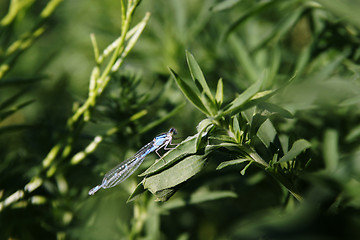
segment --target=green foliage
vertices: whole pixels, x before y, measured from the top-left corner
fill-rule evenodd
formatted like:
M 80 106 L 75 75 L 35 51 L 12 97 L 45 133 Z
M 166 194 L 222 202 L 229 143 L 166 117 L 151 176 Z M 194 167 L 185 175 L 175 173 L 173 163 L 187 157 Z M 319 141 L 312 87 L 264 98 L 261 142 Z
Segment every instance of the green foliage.
M 359 149 L 360 137 L 359 31 L 358 4 L 351 1 L 315 1 L 299 0 L 289 1 L 211 0 L 193 1 L 169 0 L 151 1 L 92 1 L 87 4 L 70 1 L 51 0 L 47 1 L 16 0 L 0 2 L 0 239 L 296 239 L 359 239 L 360 185 Z M 161 152 L 161 159 L 145 161 L 136 173 L 118 186 L 104 190 L 91 197 L 87 194 L 90 188 L 99 183 L 106 172 L 134 153 L 156 135 L 167 130 L 171 126 L 176 128 L 180 136 L 174 149 Z M 146 158 L 155 159 L 155 153 Z

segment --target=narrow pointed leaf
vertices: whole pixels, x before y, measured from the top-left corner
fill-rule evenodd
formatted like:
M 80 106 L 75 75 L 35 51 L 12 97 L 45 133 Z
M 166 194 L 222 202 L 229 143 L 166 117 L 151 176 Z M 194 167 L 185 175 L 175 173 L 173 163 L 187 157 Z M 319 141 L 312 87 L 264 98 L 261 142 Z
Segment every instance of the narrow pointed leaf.
M 287 162 L 292 160 L 298 156 L 301 153 L 305 150 L 311 147 L 311 144 L 307 141 L 303 139 L 302 139 L 295 141 L 292 147 L 278 162 L 279 163 Z
M 225 108 L 228 109 L 221 114 L 224 115 L 228 114 L 232 112 L 236 112 L 239 109 L 256 94 L 260 89 L 264 80 L 264 76 L 262 76 L 259 80 L 252 85 L 234 100 Z
M 133 192 L 129 197 L 127 201 L 127 203 L 132 201 L 134 200 L 140 195 L 144 192 L 146 191 L 143 186 L 142 182 L 140 182 L 137 186 Z
M 174 199 L 170 200 L 162 205 L 161 208 L 162 211 L 167 211 L 187 206 L 190 204 L 198 204 L 204 202 L 212 201 L 227 198 L 236 198 L 237 194 L 233 192 L 229 191 L 209 191 L 203 192 L 202 190 L 191 195 L 189 199 L 181 198 Z
M 194 81 L 194 82 L 198 81 L 203 89 L 203 90 L 210 99 L 214 102 L 214 99 L 209 88 L 204 76 L 200 67 L 193 56 L 190 52 L 186 51 L 186 55 L 187 61 L 192 78 Z
M 220 170 L 224 168 L 229 166 L 236 165 L 249 161 L 251 161 L 250 159 L 244 158 L 240 158 L 242 159 L 238 159 L 227 161 L 220 163 L 216 169 L 216 170 Z
M 240 175 L 245 175 L 246 170 L 247 170 L 254 161 L 250 161 L 242 170 L 240 173 L 242 174 Z
M 223 102 L 223 82 L 221 77 L 218 81 L 217 88 L 216 92 L 215 99 L 218 105 L 219 105 L 220 107 Z
M 235 5 L 241 1 L 242 0 L 225 0 L 223 1 L 222 1 L 216 4 L 212 7 L 209 9 L 212 11 L 217 12 L 232 8 Z
M 176 72 L 171 69 L 170 70 L 170 71 L 173 77 L 181 90 L 187 99 L 197 108 L 206 115 L 210 115 L 206 108 L 199 97 L 198 96 L 189 85 L 178 76 Z
M 277 113 L 283 117 L 286 118 L 293 118 L 294 116 L 287 110 L 278 105 L 270 103 L 264 102 L 263 102 L 259 104 L 259 108 L 265 109 L 272 113 Z

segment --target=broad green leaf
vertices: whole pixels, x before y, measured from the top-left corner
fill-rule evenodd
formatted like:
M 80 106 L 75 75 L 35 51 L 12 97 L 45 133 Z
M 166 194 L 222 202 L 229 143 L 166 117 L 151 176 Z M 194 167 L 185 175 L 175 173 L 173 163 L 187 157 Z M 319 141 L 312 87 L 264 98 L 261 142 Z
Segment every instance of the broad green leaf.
M 218 81 L 217 88 L 216 92 L 215 99 L 219 107 L 220 107 L 223 102 L 223 82 L 221 77 Z
M 266 147 L 269 147 L 271 142 L 273 142 L 277 134 L 277 132 L 274 126 L 270 120 L 268 119 L 265 120 L 265 121 L 259 128 L 256 135 L 257 135 L 262 142 Z
M 250 126 L 250 138 L 251 138 L 257 134 L 260 127 L 268 118 L 267 117 L 262 115 L 258 113 L 252 117 L 252 118 Z
M 163 171 L 158 174 L 145 178 L 143 182 L 145 190 L 147 189 L 154 194 L 158 192 L 163 190 L 172 188 L 184 182 L 196 174 L 204 168 L 206 161 L 206 156 L 202 155 L 193 155 L 188 157 L 187 157 L 169 168 Z
M 206 108 L 199 97 L 188 84 L 184 81 L 171 69 L 169 69 L 173 77 L 181 90 L 187 99 L 197 108 L 206 115 L 210 115 Z
M 214 104 L 214 99 L 203 74 L 200 67 L 193 56 L 190 52 L 186 51 L 186 57 L 189 68 L 192 78 L 194 82 L 198 81 L 202 87 L 205 93 Z
M 226 167 L 239 164 L 249 161 L 252 161 L 249 159 L 245 158 L 241 158 L 239 159 L 238 159 L 227 161 L 220 163 L 216 169 L 216 170 L 220 170 Z
M 233 192 L 229 191 L 198 191 L 193 194 L 188 198 L 179 198 L 171 200 L 170 200 L 162 205 L 161 204 L 161 209 L 162 211 L 166 211 L 187 206 L 190 204 L 197 204 L 210 201 L 213 201 L 226 198 L 236 198 L 237 194 Z
M 176 148 L 165 153 L 162 158 L 158 160 L 144 172 L 138 176 L 145 176 L 153 174 L 164 169 L 173 164 L 180 159 L 195 153 L 197 152 L 196 145 L 198 134 L 195 135 L 190 137 L 189 137 L 176 146 Z M 203 136 L 201 137 L 205 137 L 207 136 Z
M 292 160 L 295 158 L 305 150 L 311 147 L 311 144 L 307 141 L 303 139 L 302 139 L 295 141 L 291 149 L 277 162 L 280 163 L 287 162 Z

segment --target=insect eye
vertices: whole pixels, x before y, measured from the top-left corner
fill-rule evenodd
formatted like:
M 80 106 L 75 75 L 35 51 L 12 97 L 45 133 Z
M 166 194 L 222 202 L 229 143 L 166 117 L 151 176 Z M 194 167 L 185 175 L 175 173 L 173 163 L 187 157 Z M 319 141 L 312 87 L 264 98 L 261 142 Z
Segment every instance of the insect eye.
M 177 134 L 177 132 L 175 128 L 170 128 L 169 133 L 172 133 L 173 135 Z

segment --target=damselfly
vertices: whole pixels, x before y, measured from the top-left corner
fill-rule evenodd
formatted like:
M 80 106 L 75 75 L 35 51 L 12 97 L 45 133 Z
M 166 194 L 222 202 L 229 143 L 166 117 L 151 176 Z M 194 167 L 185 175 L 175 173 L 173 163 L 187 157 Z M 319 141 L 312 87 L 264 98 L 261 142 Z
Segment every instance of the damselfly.
M 172 140 L 173 136 L 177 133 L 174 128 L 170 128 L 168 132 L 161 134 L 157 136 L 150 142 L 144 146 L 132 157 L 126 160 L 115 167 L 107 173 L 106 173 L 104 177 L 101 185 L 98 185 L 91 189 L 88 194 L 93 195 L 102 188 L 106 189 L 107 188 L 113 187 L 117 185 L 129 177 L 141 164 L 144 160 L 147 155 L 154 151 L 155 151 L 160 158 L 162 158 L 158 152 L 159 149 L 163 148 L 168 151 L 167 145 L 172 145 Z

